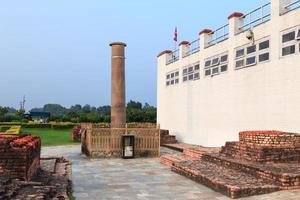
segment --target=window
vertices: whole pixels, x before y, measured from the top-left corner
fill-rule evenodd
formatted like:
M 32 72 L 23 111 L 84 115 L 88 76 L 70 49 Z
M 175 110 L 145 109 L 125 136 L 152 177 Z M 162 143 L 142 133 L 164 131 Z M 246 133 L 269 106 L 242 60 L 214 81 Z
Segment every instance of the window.
M 219 64 L 219 58 L 216 58 L 212 60 L 212 64 L 210 65 L 214 66 Z
M 282 43 L 285 43 L 291 41 L 295 39 L 295 31 L 288 33 L 283 35 L 282 38 Z
M 205 67 L 209 67 L 211 64 L 211 60 L 207 60 L 205 63 Z
M 228 65 L 225 65 L 221 66 L 221 72 L 226 72 L 228 68 Z
M 269 61 L 270 55 L 269 57 L 270 45 L 270 40 L 268 39 L 264 39 L 260 41 L 259 40 L 257 45 L 250 44 L 246 45 L 243 47 L 241 48 L 240 46 L 236 51 L 236 63 L 235 65 L 236 69 L 240 69 L 240 68 L 252 66 L 257 64 L 257 62 L 265 62 Z M 245 57 L 244 54 L 245 50 L 247 53 L 247 55 Z
M 197 73 L 195 73 L 194 76 L 194 80 L 196 80 L 200 78 L 199 74 L 200 76 L 199 72 Z
M 223 53 L 223 54 L 218 55 L 208 59 L 205 62 L 205 68 L 204 72 L 205 76 L 210 76 L 215 75 L 226 72 L 228 69 L 228 55 L 227 53 Z
M 177 70 L 178 71 L 169 72 L 166 76 L 166 86 L 174 85 L 179 83 L 179 71 Z
M 244 49 L 239 49 L 241 50 L 237 50 L 236 53 L 236 58 L 238 58 L 244 56 Z
M 268 61 L 269 59 L 269 53 L 263 53 L 265 54 L 260 54 L 259 57 L 259 62 Z
M 205 76 L 210 76 L 211 74 L 211 69 L 206 69 L 205 72 Z
M 248 57 L 246 60 L 246 66 L 248 66 L 256 64 L 256 56 L 251 56 L 253 57 Z
M 244 66 L 244 60 L 240 60 L 236 61 L 236 68 L 240 68 Z
M 295 45 L 291 45 L 293 46 L 290 46 L 282 48 L 282 56 L 291 55 L 289 54 L 294 54 L 295 52 Z
M 259 50 L 261 50 L 269 48 L 269 40 L 259 43 Z
M 187 69 L 184 69 L 183 71 L 183 75 L 186 75 L 187 73 Z
M 256 45 L 252 45 L 252 46 L 247 47 L 247 54 L 250 54 L 255 52 L 256 50 Z
M 299 40 L 300 38 L 300 28 L 299 30 L 298 28 L 297 33 L 296 39 Z
M 227 61 L 228 61 L 228 55 L 225 55 L 221 57 L 221 63 L 223 63 Z
M 217 67 L 218 68 L 213 68 L 212 71 L 213 76 L 214 75 L 219 73 L 219 68 Z
M 189 81 L 196 80 L 200 79 L 200 75 L 199 70 L 200 70 L 200 66 L 197 62 L 197 64 L 195 64 L 191 66 L 185 67 L 183 70 L 183 82 Z
M 300 52 L 300 48 L 296 48 L 296 45 L 300 45 L 300 31 L 299 27 L 291 30 L 288 30 L 288 32 L 282 34 L 282 44 L 281 55 L 282 57 L 294 54 L 299 54 Z

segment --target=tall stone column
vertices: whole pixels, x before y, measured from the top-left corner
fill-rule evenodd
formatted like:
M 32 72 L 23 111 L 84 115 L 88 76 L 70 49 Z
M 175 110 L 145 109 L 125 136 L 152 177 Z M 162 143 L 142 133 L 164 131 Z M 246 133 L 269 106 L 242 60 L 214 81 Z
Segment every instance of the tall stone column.
M 114 42 L 110 44 L 112 48 L 111 75 L 111 127 L 114 128 L 121 128 L 125 127 L 126 122 L 126 118 L 125 95 L 125 50 L 126 44 L 121 42 Z

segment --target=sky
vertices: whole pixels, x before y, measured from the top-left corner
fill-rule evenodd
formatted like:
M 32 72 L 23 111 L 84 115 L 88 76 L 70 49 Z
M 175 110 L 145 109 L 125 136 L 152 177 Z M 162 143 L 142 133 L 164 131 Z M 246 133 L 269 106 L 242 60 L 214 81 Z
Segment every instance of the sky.
M 35 107 L 40 107 L 48 103 L 56 103 L 68 107 L 75 104 L 89 104 L 93 106 L 109 105 L 111 100 L 110 91 L 110 83 L 111 73 L 110 69 L 111 55 L 109 43 L 115 41 L 121 41 L 127 43 L 126 54 L 126 101 L 133 100 L 156 106 L 156 63 L 158 53 L 166 49 L 174 49 L 173 34 L 176 26 L 178 30 L 178 41 L 185 40 L 191 41 L 197 39 L 199 31 L 205 28 L 215 29 L 227 23 L 227 16 L 236 11 L 246 13 L 267 2 L 266 0 L 217 0 L 211 1 L 195 0 L 61 0 L 1 0 L 0 5 L 0 106 L 8 106 L 18 108 L 23 95 L 26 95 L 26 110 Z

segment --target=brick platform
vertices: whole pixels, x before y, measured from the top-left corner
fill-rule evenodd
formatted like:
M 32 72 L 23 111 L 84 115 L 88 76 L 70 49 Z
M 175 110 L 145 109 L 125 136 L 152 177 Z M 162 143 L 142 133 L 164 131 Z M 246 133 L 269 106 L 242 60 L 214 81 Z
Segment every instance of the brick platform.
M 286 133 L 277 131 L 248 131 L 244 132 L 239 132 L 239 142 L 227 142 L 223 148 L 222 146 L 221 154 L 230 157 L 240 159 L 246 159 L 251 161 L 262 162 L 289 162 L 293 161 L 300 162 L 300 135 L 290 133 Z
M 0 171 L 1 175 L 6 175 L 12 178 L 19 178 L 25 180 L 31 180 L 34 175 L 36 174 L 38 169 L 40 165 L 40 160 L 41 140 L 39 137 L 28 135 L 19 136 L 13 135 L 0 135 Z
M 177 155 L 165 155 L 161 157 L 161 162 L 171 168 L 171 170 L 192 179 L 228 196 L 232 198 L 236 198 L 267 193 L 279 190 L 296 189 L 300 189 L 300 153 L 299 149 L 300 143 L 300 135 L 296 134 L 280 132 L 281 131 L 248 131 L 244 132 L 240 132 L 239 138 L 239 142 L 227 142 L 219 153 L 217 148 L 207 148 L 193 145 L 191 146 L 184 144 L 184 148 L 180 149 L 180 145 L 175 144 L 175 146 L 184 153 Z M 174 145 L 171 146 L 174 150 Z

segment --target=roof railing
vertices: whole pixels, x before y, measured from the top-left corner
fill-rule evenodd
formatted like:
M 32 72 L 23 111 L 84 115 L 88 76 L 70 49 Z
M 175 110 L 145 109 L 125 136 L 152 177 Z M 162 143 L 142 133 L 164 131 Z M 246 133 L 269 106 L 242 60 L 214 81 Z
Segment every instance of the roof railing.
M 271 18 L 271 3 L 269 2 L 248 13 L 241 17 L 241 19 L 243 20 L 243 24 L 240 28 L 239 26 L 239 33 L 246 31 L 253 28 L 270 20 Z
M 200 39 L 198 39 L 193 41 L 185 48 L 187 48 L 186 52 L 183 52 L 185 53 L 181 56 L 186 57 L 190 55 L 191 55 L 200 51 Z
M 211 33 L 210 32 L 211 37 L 212 38 L 208 41 L 207 46 L 206 48 L 221 42 L 229 38 L 229 24 L 227 24 L 215 30 Z
M 284 9 L 280 14 L 282 15 L 294 10 L 298 8 L 300 8 L 300 0 L 292 0 L 291 3 L 290 3 L 286 5 L 284 5 Z
M 178 49 L 174 51 L 171 52 L 173 53 L 168 54 L 167 57 L 166 63 L 167 65 L 177 61 L 179 60 L 179 49 Z

